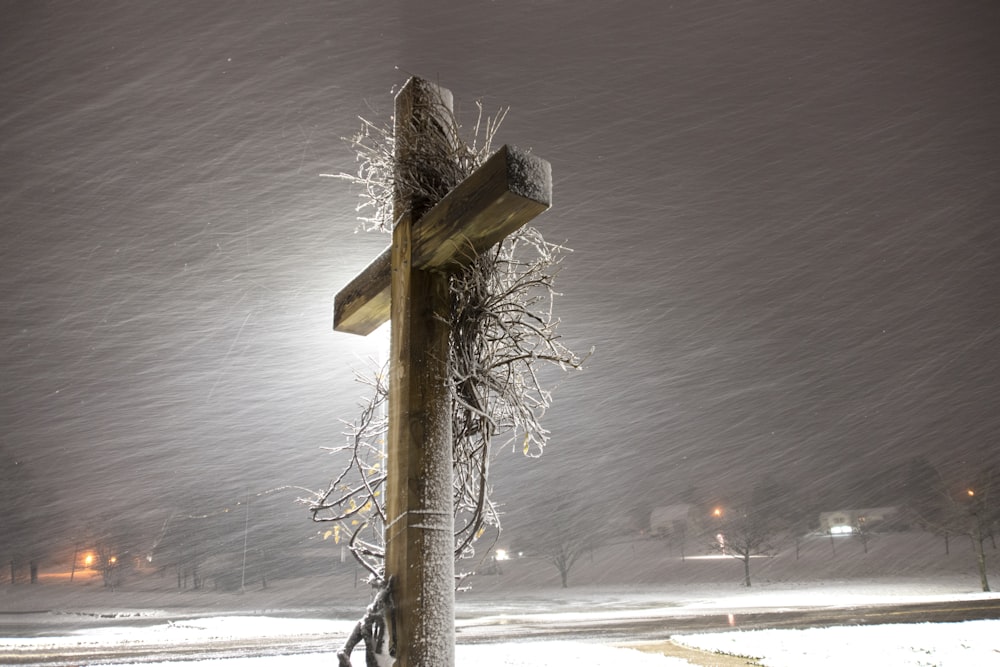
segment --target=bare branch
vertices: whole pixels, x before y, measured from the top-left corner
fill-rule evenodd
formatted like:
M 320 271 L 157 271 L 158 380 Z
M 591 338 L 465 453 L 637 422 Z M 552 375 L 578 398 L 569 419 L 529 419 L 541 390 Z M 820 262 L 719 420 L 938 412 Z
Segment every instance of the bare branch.
M 569 249 L 546 241 L 535 228 L 523 228 L 475 259 L 467 268 L 451 277 L 450 360 L 454 459 L 455 556 L 472 556 L 474 542 L 490 528 L 498 536 L 501 522 L 489 485 L 490 460 L 499 441 L 504 447 L 518 443 L 525 456 L 541 456 L 551 434 L 540 423 L 551 403 L 551 391 L 545 387 L 537 368 L 540 363 L 565 369 L 580 369 L 585 360 L 564 346 L 557 333 L 559 321 L 554 315 L 556 269 Z M 394 192 L 417 208 L 436 203 L 490 157 L 495 133 L 508 110 L 502 108 L 494 117 L 486 117 L 479 102 L 472 140 L 465 140 L 453 113 L 414 113 L 413 119 L 445 118 L 444 125 L 435 128 L 449 139 L 409 147 L 405 164 L 394 162 L 395 139 L 392 128 L 362 119 L 361 130 L 348 140 L 358 155 L 357 175 L 333 174 L 360 187 L 363 229 L 391 232 Z M 366 381 L 375 392 L 347 431 L 348 445 L 336 450 L 349 459 L 332 483 L 310 506 L 314 521 L 331 521 L 352 533 L 350 547 L 356 558 L 376 576 L 382 576 L 372 562 L 383 557 L 381 532 L 385 525 L 381 492 L 385 480 L 381 445 L 386 432 L 383 405 L 387 398 L 385 369 Z M 358 539 L 364 528 L 371 537 L 371 544 Z M 365 521 L 357 528 L 350 522 Z

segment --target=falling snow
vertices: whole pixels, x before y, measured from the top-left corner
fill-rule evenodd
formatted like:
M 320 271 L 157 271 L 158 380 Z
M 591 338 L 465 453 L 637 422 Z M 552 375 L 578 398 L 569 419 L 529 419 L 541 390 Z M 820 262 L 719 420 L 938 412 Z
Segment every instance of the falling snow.
M 0 463 L 17 522 L 0 523 L 4 537 L 43 545 L 42 571 L 58 568 L 100 537 L 157 562 L 156 550 L 205 550 L 201 577 L 231 588 L 233 563 L 244 559 L 244 572 L 321 572 L 340 552 L 310 526 L 296 487 L 324 488 L 339 465 L 320 448 L 337 444 L 364 391 L 352 378 L 386 343 L 331 332 L 332 296 L 382 248 L 386 239 L 354 234 L 356 192 L 319 174 L 354 171 L 354 157 L 341 138 L 353 132 L 357 117 L 388 119 L 393 91 L 411 72 L 438 81 L 463 101 L 483 97 L 485 108 L 511 105 L 497 142 L 516 141 L 551 163 L 555 206 L 536 221 L 546 237 L 576 250 L 559 275 L 561 331 L 570 349 L 597 348 L 585 371 L 562 380 L 546 418 L 552 443 L 539 461 L 501 455 L 493 475 L 511 539 L 542 515 L 537 509 L 556 498 L 632 539 L 654 507 L 725 500 L 769 475 L 782 482 L 783 504 L 824 510 L 897 505 L 905 489 L 902 467 L 916 456 L 957 477 L 998 463 L 1000 348 L 1000 149 L 999 5 L 984 0 L 914 9 L 913 3 L 638 2 L 624 10 L 605 2 L 421 3 L 420 8 L 316 2 L 222 2 L 5 3 L 0 28 L 0 300 Z M 471 103 L 457 111 L 468 127 L 477 113 Z

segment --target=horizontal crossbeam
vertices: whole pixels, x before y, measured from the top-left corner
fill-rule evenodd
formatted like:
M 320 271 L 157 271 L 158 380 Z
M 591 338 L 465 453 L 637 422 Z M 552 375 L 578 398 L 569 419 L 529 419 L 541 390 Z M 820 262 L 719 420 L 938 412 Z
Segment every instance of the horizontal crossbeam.
M 524 151 L 505 145 L 414 224 L 412 262 L 415 269 L 448 271 L 460 268 L 551 206 L 551 169 L 549 163 Z M 334 330 L 366 336 L 390 318 L 391 251 L 387 249 L 336 295 L 334 305 Z

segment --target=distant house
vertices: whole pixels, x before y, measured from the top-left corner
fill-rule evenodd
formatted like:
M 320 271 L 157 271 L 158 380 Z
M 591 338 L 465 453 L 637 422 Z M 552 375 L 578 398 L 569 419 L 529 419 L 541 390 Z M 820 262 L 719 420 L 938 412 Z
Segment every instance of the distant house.
M 691 517 L 694 506 L 690 504 L 676 504 L 667 506 L 656 507 L 651 511 L 649 524 L 651 536 L 663 537 L 683 535 L 691 521 Z
M 822 532 L 834 535 L 842 534 L 847 535 L 857 533 L 864 527 L 870 527 L 887 524 L 900 517 L 900 509 L 896 506 L 886 506 L 873 508 L 849 509 L 826 512 L 821 512 L 819 516 L 819 525 Z

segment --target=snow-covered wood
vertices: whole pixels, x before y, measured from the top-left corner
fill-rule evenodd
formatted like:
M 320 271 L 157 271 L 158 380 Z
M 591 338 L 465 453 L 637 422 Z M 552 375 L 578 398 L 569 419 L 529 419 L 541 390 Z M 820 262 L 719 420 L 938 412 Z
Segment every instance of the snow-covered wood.
M 452 386 L 449 366 L 451 275 L 549 207 L 551 199 L 551 175 L 548 163 L 527 153 L 504 146 L 461 182 L 438 170 L 437 157 L 450 155 L 453 136 L 444 130 L 452 116 L 451 92 L 413 77 L 402 87 L 395 100 L 393 171 L 392 246 L 336 296 L 334 329 L 367 335 L 387 319 L 391 321 L 388 446 L 385 509 L 385 579 L 391 583 L 395 655 L 397 667 L 451 667 L 454 663 L 455 531 L 453 489 Z M 437 202 L 424 194 L 450 182 L 455 185 Z M 422 187 L 407 187 L 415 181 Z
M 479 168 L 412 225 L 412 268 L 427 270 L 454 270 L 466 265 L 476 256 L 521 227 L 551 205 L 551 168 L 548 162 L 516 148 L 504 145 Z M 336 295 L 334 309 L 334 330 L 366 336 L 390 318 L 389 284 L 391 249 L 387 249 Z

